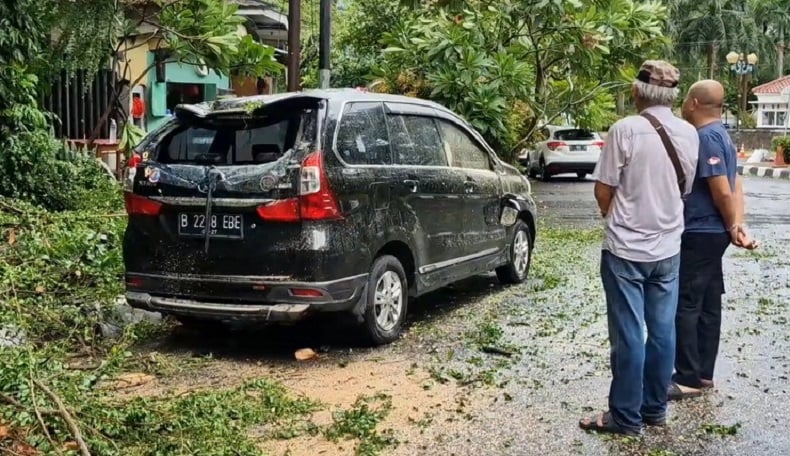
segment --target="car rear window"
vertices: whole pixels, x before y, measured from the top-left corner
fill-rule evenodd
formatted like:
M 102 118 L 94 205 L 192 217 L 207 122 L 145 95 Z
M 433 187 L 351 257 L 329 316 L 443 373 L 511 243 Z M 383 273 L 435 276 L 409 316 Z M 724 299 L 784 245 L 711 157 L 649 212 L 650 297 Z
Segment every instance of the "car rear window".
M 157 149 L 156 158 L 159 162 L 166 163 L 193 164 L 258 164 L 276 161 L 288 150 L 297 146 L 302 147 L 315 145 L 317 135 L 317 113 L 315 109 L 300 109 L 293 111 L 238 118 L 234 120 L 223 119 L 219 122 L 212 121 L 211 116 L 204 120 L 197 121 L 179 120 L 174 123 L 170 132 L 162 138 Z
M 556 139 L 572 141 L 576 141 L 593 140 L 597 139 L 595 133 L 589 130 L 583 129 L 569 129 L 565 130 L 561 130 L 557 131 L 554 135 Z

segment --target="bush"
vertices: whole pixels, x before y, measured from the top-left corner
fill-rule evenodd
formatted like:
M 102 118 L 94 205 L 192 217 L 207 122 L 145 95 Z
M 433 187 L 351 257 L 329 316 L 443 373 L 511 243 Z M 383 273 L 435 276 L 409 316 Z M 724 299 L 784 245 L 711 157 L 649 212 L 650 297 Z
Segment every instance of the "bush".
M 39 128 L 10 135 L 0 141 L 0 148 L 3 152 L 0 156 L 0 195 L 26 201 L 50 210 L 59 211 L 86 208 L 106 208 L 119 207 L 120 198 L 116 196 L 118 186 L 94 159 L 83 156 L 78 156 L 70 161 L 57 158 L 65 146 L 56 140 L 44 129 Z
M 780 147 L 783 151 L 785 163 L 790 163 L 790 136 L 779 136 L 772 139 L 772 146 L 774 150 L 778 154 Z

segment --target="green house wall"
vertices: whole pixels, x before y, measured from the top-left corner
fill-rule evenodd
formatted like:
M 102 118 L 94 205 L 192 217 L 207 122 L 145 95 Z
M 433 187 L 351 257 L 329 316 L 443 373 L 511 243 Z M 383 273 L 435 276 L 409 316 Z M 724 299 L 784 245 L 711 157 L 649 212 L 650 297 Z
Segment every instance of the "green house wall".
M 149 86 L 148 91 L 149 107 L 147 121 L 147 130 L 152 131 L 167 120 L 167 83 L 203 84 L 205 88 L 204 92 L 206 101 L 213 101 L 216 97 L 218 89 L 229 89 L 230 81 L 228 77 L 220 75 L 210 69 L 205 76 L 198 74 L 198 66 L 172 62 L 165 64 L 165 82 L 156 82 L 156 68 L 149 70 L 148 76 Z M 154 62 L 154 53 L 148 52 L 148 65 Z

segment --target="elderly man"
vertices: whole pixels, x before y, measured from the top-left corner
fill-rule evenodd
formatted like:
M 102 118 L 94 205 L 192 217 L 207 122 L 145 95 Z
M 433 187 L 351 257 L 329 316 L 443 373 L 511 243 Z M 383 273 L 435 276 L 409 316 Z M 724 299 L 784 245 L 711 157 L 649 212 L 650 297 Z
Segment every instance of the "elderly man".
M 607 303 L 608 327 L 611 350 L 612 381 L 609 396 L 609 412 L 579 421 L 580 427 L 586 430 L 633 435 L 641 434 L 643 425 L 663 425 L 666 419 L 667 393 L 671 381 L 675 350 L 675 317 L 678 295 L 679 256 L 684 223 L 682 198 L 690 192 L 697 163 L 699 140 L 695 129 L 691 124 L 673 115 L 671 109 L 678 96 L 679 71 L 665 61 L 645 61 L 631 90 L 639 115 L 623 118 L 611 127 L 596 169 L 595 197 L 606 223 L 600 270 Z M 648 333 L 645 343 L 643 327 Z
M 682 107 L 683 118 L 696 127 L 700 142 L 698 166 L 692 190 L 685 205 L 685 231 L 682 237 L 679 299 L 676 320 L 677 333 L 675 371 L 668 395 L 671 400 L 701 395 L 701 389 L 713 387 L 713 375 L 719 344 L 723 293 L 724 289 L 722 262 L 723 255 L 730 244 L 749 249 L 756 247 L 743 228 L 743 196 L 740 178 L 736 173 L 737 161 L 735 147 L 721 121 L 721 117 L 725 93 L 721 84 L 713 80 L 703 80 L 691 85 Z

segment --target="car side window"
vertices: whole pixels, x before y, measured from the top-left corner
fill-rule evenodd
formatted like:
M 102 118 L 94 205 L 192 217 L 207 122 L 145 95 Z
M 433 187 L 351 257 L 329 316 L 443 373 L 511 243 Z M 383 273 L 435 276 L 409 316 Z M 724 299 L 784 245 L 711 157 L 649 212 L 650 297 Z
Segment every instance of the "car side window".
M 447 166 L 448 162 L 442 144 L 440 135 L 434 120 L 429 117 L 395 114 L 387 114 L 387 121 L 394 159 L 395 163 L 400 165 L 423 166 Z
M 440 120 L 442 135 L 448 149 L 451 162 L 450 165 L 454 167 L 473 169 L 478 169 L 491 170 L 491 162 L 488 153 L 484 150 L 465 132 L 448 121 Z
M 363 165 L 378 165 L 391 164 L 391 158 L 384 113 L 382 104 L 378 102 L 354 102 L 346 105 L 338 127 L 336 149 L 341 158 L 348 164 Z

